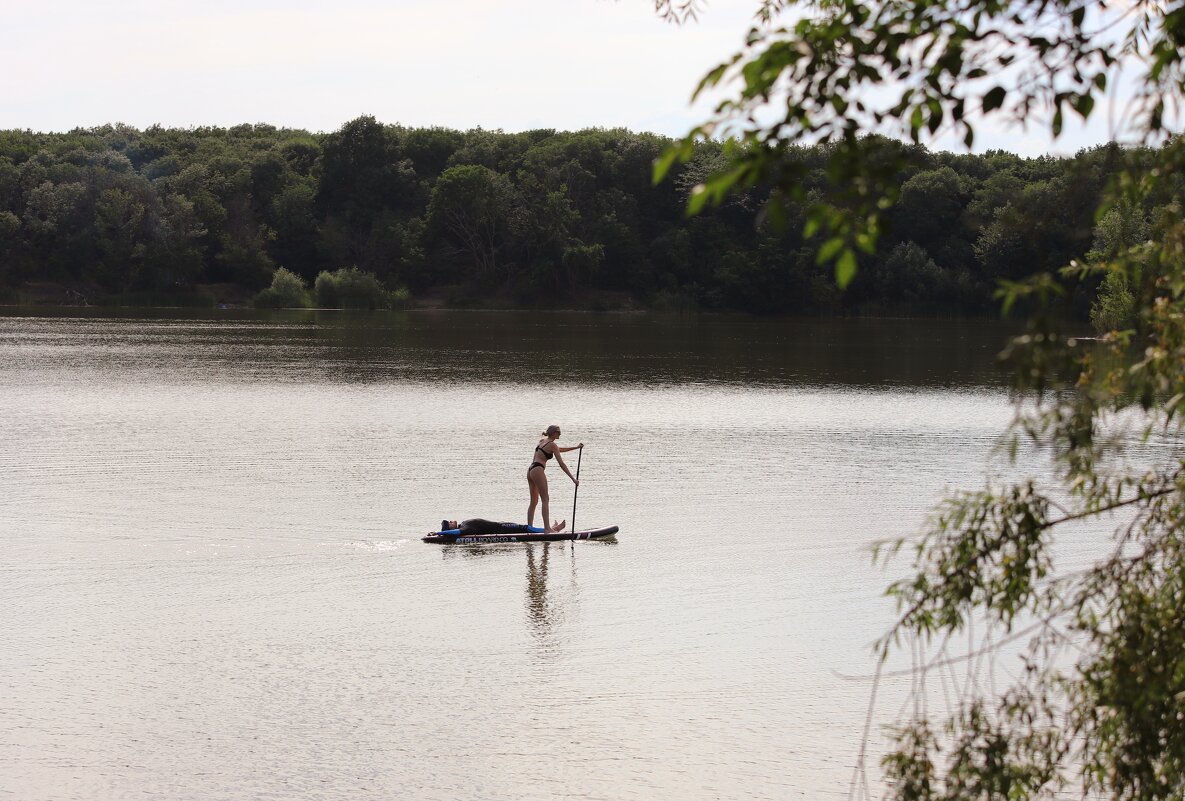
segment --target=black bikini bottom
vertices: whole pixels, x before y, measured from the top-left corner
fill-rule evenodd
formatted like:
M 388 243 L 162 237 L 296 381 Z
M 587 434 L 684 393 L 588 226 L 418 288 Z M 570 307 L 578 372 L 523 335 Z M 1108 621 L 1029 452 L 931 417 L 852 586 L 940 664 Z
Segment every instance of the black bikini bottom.
M 536 462 L 532 462 L 531 466 L 528 469 L 528 473 L 536 467 L 541 468 L 545 467 L 545 465 L 541 463 Z

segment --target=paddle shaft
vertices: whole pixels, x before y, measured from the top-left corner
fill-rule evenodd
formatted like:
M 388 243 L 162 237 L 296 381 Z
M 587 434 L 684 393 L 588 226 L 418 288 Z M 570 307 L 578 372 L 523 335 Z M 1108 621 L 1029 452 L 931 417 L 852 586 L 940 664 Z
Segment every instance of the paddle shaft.
M 576 504 L 578 495 L 581 458 L 583 449 L 581 448 L 578 453 L 578 463 L 576 477 L 576 485 L 574 489 L 572 521 L 572 526 L 571 531 L 575 531 L 575 522 Z

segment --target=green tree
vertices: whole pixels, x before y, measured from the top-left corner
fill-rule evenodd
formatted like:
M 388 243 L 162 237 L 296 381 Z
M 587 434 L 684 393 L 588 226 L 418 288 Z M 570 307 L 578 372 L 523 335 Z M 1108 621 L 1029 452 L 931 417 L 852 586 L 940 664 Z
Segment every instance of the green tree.
M 918 172 L 902 184 L 899 199 L 893 211 L 893 234 L 919 245 L 928 250 L 937 252 L 952 236 L 958 233 L 958 223 L 965 207 L 965 187 L 960 177 L 950 166 Z
M 1012 170 L 1004 170 L 990 175 L 978 186 L 964 211 L 964 223 L 967 230 L 977 232 L 991 223 L 999 210 L 1007 207 L 1013 198 L 1018 197 L 1025 187 L 1025 181 Z
M 1101 210 L 1123 201 L 1169 210 L 1154 221 L 1151 243 L 1119 247 L 1106 269 L 1127 276 L 1134 299 L 1134 329 L 1110 332 L 1098 349 L 1063 334 L 1056 316 L 1040 310 L 1071 281 L 1097 274 L 1097 268 L 1077 262 L 1005 286 L 1005 309 L 1022 297 L 1037 306 L 1028 331 L 1006 350 L 1022 405 L 1009 435 L 1013 458 L 1051 457 L 1052 474 L 1038 464 L 1017 473 L 1039 475 L 953 496 L 941 506 L 919 537 L 893 542 L 890 553 L 908 545 L 915 557 L 915 574 L 891 587 L 901 615 L 879 647 L 883 656 L 904 640 L 926 649 L 915 668 L 915 691 L 923 693 L 926 668 L 976 661 L 1010 643 L 1023 650 L 1023 670 L 997 695 L 973 681 L 945 719 L 919 698 L 885 760 L 888 797 L 899 799 L 1042 799 L 1084 794 L 1126 801 L 1166 801 L 1185 797 L 1185 500 L 1185 460 L 1180 456 L 1185 354 L 1185 224 L 1181 217 L 1185 142 L 1173 137 L 1155 151 L 1110 152 L 1123 166 Z M 1130 118 L 1135 135 L 1161 142 L 1185 92 L 1185 3 L 1177 0 L 1118 9 L 1074 0 L 977 0 L 946 4 L 917 0 L 838 0 L 809 5 L 793 24 L 776 23 L 786 0 L 764 0 L 744 51 L 706 75 L 702 87 L 740 86 L 657 166 L 660 175 L 705 136 L 726 136 L 731 162 L 692 196 L 693 209 L 722 199 L 733 189 L 772 181 L 791 200 L 806 201 L 800 163 L 785 157 L 801 141 L 831 142 L 826 173 L 850 188 L 808 208 L 806 231 L 825 233 L 824 256 L 834 259 L 840 284 L 852 280 L 857 249 L 872 250 L 887 210 L 900 195 L 899 172 L 909 161 L 865 134 L 886 127 L 918 140 L 953 129 L 970 145 L 984 119 L 1043 120 L 1057 137 L 1068 114 L 1090 119 L 1097 100 L 1116 81 L 1121 61 L 1137 83 Z M 1066 568 L 1055 558 L 1054 539 L 1088 520 L 1105 526 L 1114 514 L 1121 521 L 1110 553 L 1084 569 Z M 1024 213 L 1051 209 L 1048 196 L 1074 207 L 1090 203 L 1094 176 L 1027 176 L 1043 186 L 1026 190 Z M 1041 268 L 1070 257 L 1061 238 L 1050 231 L 1032 239 Z M 964 656 L 947 654 L 949 639 L 974 627 L 983 641 Z M 690 1 L 655 0 L 660 12 L 677 16 L 695 8 Z M 1166 445 L 1125 456 L 1125 450 L 1154 437 Z
M 506 272 L 512 269 L 512 263 L 502 258 L 520 212 L 520 204 L 515 189 L 506 177 L 487 167 L 472 165 L 451 167 L 442 174 L 433 189 L 427 212 L 427 236 L 466 255 L 478 277 L 487 277 L 498 271 Z
M 6 279 L 13 287 L 33 278 L 176 296 L 206 283 L 233 283 L 252 290 L 268 285 L 278 263 L 310 282 L 328 264 L 355 264 L 389 286 L 436 287 L 458 298 L 479 292 L 530 303 L 601 302 L 606 292 L 630 294 L 635 301 L 761 312 L 979 311 L 990 302 L 989 276 L 1017 278 L 1036 266 L 1087 258 L 1099 187 L 1122 166 L 1115 148 L 1094 148 L 1071 158 L 1024 159 L 1000 152 L 965 157 L 872 139 L 903 188 L 884 241 L 886 255 L 860 255 L 864 274 L 841 296 L 814 260 L 836 256 L 833 246 L 802 236 L 815 207 L 840 200 L 844 191 L 826 172 L 836 147 L 829 143 L 793 145 L 783 155 L 801 176 L 802 199 L 796 201 L 771 184 L 754 184 L 688 220 L 683 211 L 730 162 L 730 145 L 715 140 L 694 143 L 689 162 L 672 165 L 672 180 L 654 185 L 645 171 L 671 142 L 661 137 L 620 130 L 498 132 L 403 128 L 363 117 L 327 135 L 256 125 L 176 129 L 105 126 L 59 134 L 0 130 L 0 205 L 22 221 L 9 243 Z M 426 208 L 444 172 L 456 168 L 484 168 L 498 204 L 496 235 L 476 251 L 495 257 L 490 270 Z M 1073 297 L 1072 311 L 1084 317 L 1098 279 L 1088 278 Z M 927 258 L 891 262 L 889 250 L 914 240 Z M 458 175 L 451 172 L 437 192 L 438 201 Z M 1122 281 L 1108 276 L 1103 290 Z M 779 202 L 761 212 L 772 194 Z M 778 220 L 793 230 L 775 231 Z
M 415 165 L 400 149 L 399 131 L 383 125 L 372 117 L 366 116 L 351 121 L 325 139 L 320 162 L 317 210 L 326 221 L 327 235 L 323 249 L 325 258 L 337 263 L 359 264 L 371 271 L 383 270 L 398 256 L 383 246 L 389 239 L 391 215 L 406 216 L 422 213 L 426 199 L 423 186 L 416 172 Z
M 161 209 L 154 238 L 150 242 L 146 265 L 153 273 L 153 282 L 159 288 L 191 285 L 200 277 L 204 268 L 204 252 L 201 244 L 207 232 L 197 214 L 194 203 L 183 195 L 167 192 L 162 195 L 160 201 Z
M 907 241 L 896 246 L 884 261 L 873 268 L 873 277 L 878 289 L 876 296 L 889 301 L 900 300 L 909 303 L 925 303 L 932 301 L 944 291 L 947 278 L 944 272 L 929 255 L 925 248 L 912 241 Z
M 121 291 L 128 291 L 138 279 L 146 251 L 143 228 L 147 209 L 128 192 L 121 189 L 107 189 L 100 194 L 95 203 L 94 218 L 99 256 L 98 273 L 106 286 Z
M 19 271 L 18 254 L 23 244 L 21 233 L 21 219 L 11 211 L 3 210 L 0 214 L 0 287 L 14 283 L 14 277 Z
M 1088 262 L 1099 264 L 1105 270 L 1108 262 L 1125 254 L 1131 254 L 1150 239 L 1151 229 L 1144 209 L 1123 198 L 1103 215 L 1095 228 L 1094 245 L 1086 257 Z M 1130 258 L 1126 263 L 1120 262 L 1119 269 L 1106 271 L 1096 299 L 1091 308 L 1091 321 L 1100 333 L 1116 330 L 1133 328 L 1136 324 L 1137 298 L 1131 287 L 1140 285 L 1143 271 L 1141 265 L 1130 263 Z
M 396 299 L 405 299 L 407 294 L 401 291 L 394 293 L 388 292 L 373 274 L 359 270 L 356 266 L 332 271 L 322 271 L 316 278 L 314 289 L 317 305 L 322 308 L 364 309 L 371 310 L 391 308 Z
M 259 308 L 307 308 L 311 306 L 312 302 L 305 283 L 299 276 L 280 266 L 274 273 L 271 285 L 257 294 L 254 300 L 255 306 Z
M 93 259 L 93 238 L 87 233 L 91 216 L 92 194 L 83 182 L 55 184 L 47 180 L 29 192 L 22 221 L 32 243 L 39 248 L 48 266 L 47 274 L 54 279 L 77 279 L 81 275 L 83 267 Z
M 272 228 L 277 235 L 270 249 L 277 261 L 292 266 L 296 272 L 306 276 L 312 274 L 318 261 L 318 248 L 320 243 L 316 210 L 316 182 L 310 178 L 297 178 L 287 185 L 272 198 L 269 213 Z

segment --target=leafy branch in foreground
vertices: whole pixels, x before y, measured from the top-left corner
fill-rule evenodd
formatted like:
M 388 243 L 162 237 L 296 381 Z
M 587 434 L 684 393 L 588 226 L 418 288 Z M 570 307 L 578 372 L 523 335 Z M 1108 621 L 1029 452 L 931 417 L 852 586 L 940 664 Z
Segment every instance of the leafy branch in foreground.
M 691 195 L 691 212 L 755 185 L 772 186 L 774 203 L 803 206 L 806 231 L 826 238 L 819 255 L 834 262 L 841 286 L 852 278 L 860 251 L 873 248 L 911 152 L 869 133 L 904 135 L 916 143 L 955 133 L 969 147 L 986 120 L 1043 125 L 1059 136 L 1069 113 L 1088 120 L 1121 76 L 1136 88 L 1123 116 L 1135 141 L 1162 145 L 1147 159 L 1130 150 L 1097 216 L 1096 243 L 1087 260 L 1000 287 L 1005 310 L 1018 305 L 1034 310 L 1026 331 L 1002 354 L 1013 369 L 1016 416 L 1003 442 L 1016 478 L 996 488 L 954 496 L 938 509 L 915 542 L 912 576 L 890 587 L 900 618 L 877 647 L 882 658 L 906 646 L 913 655 L 908 715 L 891 733 L 893 743 L 884 759 L 887 797 L 901 801 L 1018 801 L 1076 796 L 1135 801 L 1179 801 L 1185 794 L 1185 299 L 1185 143 L 1171 128 L 1185 92 L 1185 1 L 1110 4 L 1077 0 L 870 0 L 819 0 L 789 25 L 775 25 L 764 4 L 741 52 L 706 75 L 698 90 L 730 92 L 709 117 L 656 163 L 656 178 L 691 155 L 699 138 L 722 137 L 731 160 Z M 1067 336 L 1051 306 L 1068 281 L 1104 278 L 1094 320 L 1106 333 L 1097 341 Z M 826 170 L 838 192 L 822 203 L 802 185 L 798 148 L 818 142 L 827 149 Z M 850 796 L 872 798 L 864 764 L 867 734 Z M 951 653 L 956 636 L 969 638 L 966 651 Z M 887 546 L 889 555 L 908 545 L 903 539 Z
M 1106 266 L 1070 265 L 1069 273 L 1106 269 L 1139 278 L 1134 329 L 1113 332 L 1094 344 L 1059 335 L 1051 318 L 1038 314 L 1029 333 L 1014 340 L 1004 355 L 1014 364 L 1018 397 L 1024 400 L 1011 429 L 1010 454 L 1045 454 L 1052 468 L 1034 468 L 1045 474 L 996 490 L 955 496 L 942 505 L 914 545 L 914 576 L 889 588 L 901 611 L 897 623 L 879 644 L 882 657 L 907 640 L 921 650 L 940 642 L 942 655 L 950 635 L 979 626 L 993 665 L 1012 653 L 1024 667 L 1002 694 L 974 679 L 951 707 L 941 727 L 922 711 L 896 730 L 896 746 L 885 759 L 891 797 L 899 799 L 1051 799 L 1067 792 L 1134 801 L 1180 799 L 1185 792 L 1185 453 L 1181 436 L 1185 377 L 1185 222 L 1167 214 L 1153 230 L 1153 240 L 1116 252 Z M 1058 569 L 1054 545 L 1095 540 L 1109 521 L 1118 521 L 1107 553 L 1075 570 Z M 1178 175 L 1185 164 L 1180 142 L 1162 148 L 1164 175 Z M 1165 202 L 1160 192 L 1180 193 L 1170 178 L 1145 184 L 1145 203 Z M 1020 295 L 1053 281 L 1047 276 L 1013 288 Z M 914 669 L 924 672 L 933 658 L 918 657 Z M 903 539 L 890 545 L 890 553 L 905 546 Z M 923 680 L 914 692 L 928 693 Z
M 908 148 L 889 149 L 870 133 L 907 136 L 913 143 L 952 136 L 971 146 L 981 125 L 990 118 L 1025 125 L 1036 123 L 1059 136 L 1068 116 L 1089 119 L 1118 82 L 1122 70 L 1136 73 L 1138 91 L 1121 115 L 1131 129 L 1113 134 L 1166 135 L 1181 92 L 1181 44 L 1185 39 L 1185 17 L 1180 2 L 1142 3 L 1117 8 L 1089 0 L 963 0 L 947 3 L 924 0 L 819 0 L 802 3 L 767 0 L 760 4 L 742 50 L 704 75 L 693 97 L 712 91 L 724 94 L 709 118 L 673 146 L 655 165 L 655 181 L 661 180 L 674 163 L 692 158 L 696 140 L 716 138 L 732 143 L 732 164 L 703 184 L 689 205 L 689 212 L 720 201 L 731 191 L 761 185 L 777 187 L 769 208 L 775 222 L 788 215 L 776 205 L 805 204 L 807 231 L 825 236 L 825 260 L 835 262 L 838 282 L 845 286 L 855 274 L 859 252 L 869 252 L 884 227 L 886 210 L 899 196 L 900 172 L 909 162 Z M 794 157 L 797 145 L 829 142 L 828 176 L 841 197 L 821 203 L 808 196 Z M 667 18 L 684 19 L 686 3 L 656 0 L 656 6 Z M 800 13 L 794 24 L 777 24 L 789 9 Z
M 690 20 L 695 20 L 702 9 L 705 0 L 655 0 L 655 10 L 659 16 L 668 21 L 681 24 Z

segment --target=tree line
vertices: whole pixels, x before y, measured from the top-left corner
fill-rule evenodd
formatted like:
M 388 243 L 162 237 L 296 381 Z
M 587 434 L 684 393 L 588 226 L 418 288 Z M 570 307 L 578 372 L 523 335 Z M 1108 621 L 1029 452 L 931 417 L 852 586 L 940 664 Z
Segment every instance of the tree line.
M 330 134 L 255 125 L 182 129 L 112 125 L 61 133 L 0 131 L 0 286 L 11 299 L 30 282 L 56 282 L 83 296 L 208 301 L 210 285 L 234 285 L 252 294 L 269 286 L 280 267 L 312 287 L 319 275 L 356 268 L 399 297 L 433 297 L 451 305 L 632 306 L 813 314 L 848 313 L 979 314 L 994 310 L 993 292 L 1000 283 L 1123 245 L 1148 227 L 1149 208 L 1126 208 L 1096 221 L 1096 208 L 1123 155 L 1115 144 L 1082 151 L 1072 158 L 1024 158 L 1001 151 L 962 156 L 884 140 L 880 145 L 899 159 L 898 192 L 876 255 L 863 254 L 855 281 L 840 293 L 830 266 L 819 262 L 819 241 L 804 237 L 805 212 L 813 200 L 833 201 L 849 190 L 828 175 L 828 145 L 796 147 L 787 155 L 801 175 L 804 200 L 778 204 L 778 220 L 765 213 L 772 187 L 755 186 L 691 217 L 686 212 L 690 195 L 728 162 L 721 143 L 706 141 L 656 185 L 651 179 L 654 164 L 673 143 L 663 136 L 619 130 L 498 132 L 403 127 L 360 116 Z M 1083 284 L 1069 298 L 1072 313 L 1087 315 L 1097 287 Z

